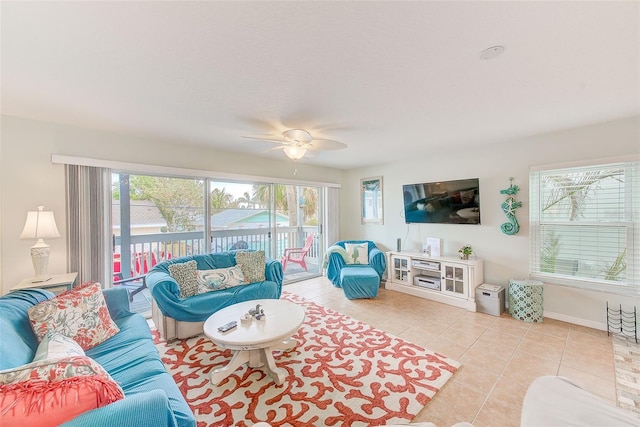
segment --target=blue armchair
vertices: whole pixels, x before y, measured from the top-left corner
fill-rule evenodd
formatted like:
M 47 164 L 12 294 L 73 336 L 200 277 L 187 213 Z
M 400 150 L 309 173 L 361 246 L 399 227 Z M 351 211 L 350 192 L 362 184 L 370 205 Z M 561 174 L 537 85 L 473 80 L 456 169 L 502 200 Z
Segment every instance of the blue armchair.
M 337 242 L 327 249 L 325 256 L 325 266 L 327 270 L 327 276 L 334 286 L 344 289 L 345 294 L 349 299 L 364 298 L 372 298 L 376 296 L 381 279 L 386 269 L 386 258 L 384 253 L 376 247 L 373 242 L 365 240 L 347 240 Z M 348 264 L 349 257 L 346 250 L 346 244 L 362 244 L 367 243 L 368 253 L 368 264 Z

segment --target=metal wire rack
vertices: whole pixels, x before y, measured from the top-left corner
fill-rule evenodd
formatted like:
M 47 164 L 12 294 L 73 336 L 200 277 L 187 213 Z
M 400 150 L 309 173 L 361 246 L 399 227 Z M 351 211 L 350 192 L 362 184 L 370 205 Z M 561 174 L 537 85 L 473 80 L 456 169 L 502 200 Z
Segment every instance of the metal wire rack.
M 621 335 L 627 338 L 633 338 L 637 344 L 638 343 L 637 324 L 637 308 L 634 306 L 632 311 L 627 311 L 623 310 L 622 305 L 615 309 L 610 307 L 607 300 L 607 331 L 608 335 L 613 334 Z

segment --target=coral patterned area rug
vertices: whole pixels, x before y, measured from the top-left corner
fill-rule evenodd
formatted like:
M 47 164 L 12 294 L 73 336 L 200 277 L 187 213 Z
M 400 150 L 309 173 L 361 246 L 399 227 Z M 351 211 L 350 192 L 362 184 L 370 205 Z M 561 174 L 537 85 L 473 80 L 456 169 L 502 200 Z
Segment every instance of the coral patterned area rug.
M 217 385 L 212 385 L 209 380 L 210 371 L 227 365 L 233 352 L 218 347 L 202 335 L 193 338 L 165 343 L 154 330 L 157 347 L 164 363 L 178 385 L 195 415 L 199 426 L 250 426 L 259 421 L 269 422 L 273 426 L 364 426 L 409 422 L 434 396 L 460 367 L 461 363 L 388 334 L 347 316 L 285 292 L 283 298 L 304 306 L 307 317 L 295 337 L 299 345 L 287 352 L 275 353 L 276 365 L 287 370 L 286 382 L 279 387 L 260 369 L 243 366 Z

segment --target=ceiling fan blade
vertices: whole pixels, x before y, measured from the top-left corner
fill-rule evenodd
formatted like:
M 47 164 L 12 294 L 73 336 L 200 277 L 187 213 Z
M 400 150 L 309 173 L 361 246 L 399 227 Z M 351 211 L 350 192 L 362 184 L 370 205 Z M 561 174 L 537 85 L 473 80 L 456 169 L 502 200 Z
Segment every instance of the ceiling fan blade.
M 284 145 L 288 145 L 289 144 L 288 142 L 283 140 L 284 139 L 275 139 L 271 137 L 257 137 L 247 136 L 243 136 L 243 138 L 257 140 L 271 142 L 279 143 Z
M 321 150 L 319 151 L 328 150 L 339 150 L 343 149 L 347 147 L 347 145 L 341 142 L 335 140 L 323 139 L 313 139 L 310 144 L 308 148 L 311 150 Z

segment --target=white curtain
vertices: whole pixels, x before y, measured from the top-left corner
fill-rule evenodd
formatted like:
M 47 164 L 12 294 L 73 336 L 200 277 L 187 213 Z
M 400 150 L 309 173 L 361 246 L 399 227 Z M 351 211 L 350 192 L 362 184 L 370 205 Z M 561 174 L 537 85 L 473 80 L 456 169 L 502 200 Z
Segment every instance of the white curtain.
M 326 212 L 327 212 L 325 227 L 326 232 L 327 246 L 328 247 L 332 245 L 339 240 L 340 233 L 339 226 L 339 188 L 332 187 L 328 187 L 326 200 L 327 206 Z
M 68 271 L 78 271 L 77 285 L 88 282 L 99 282 L 104 285 L 111 282 L 108 278 L 111 273 L 111 243 L 109 238 L 111 226 L 110 191 L 110 169 L 75 165 L 66 165 L 67 203 L 67 214 Z

